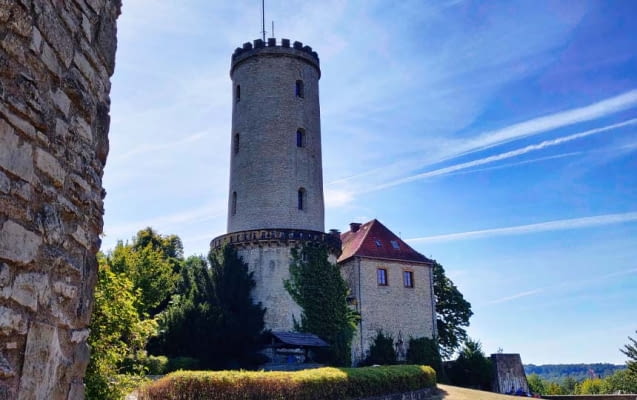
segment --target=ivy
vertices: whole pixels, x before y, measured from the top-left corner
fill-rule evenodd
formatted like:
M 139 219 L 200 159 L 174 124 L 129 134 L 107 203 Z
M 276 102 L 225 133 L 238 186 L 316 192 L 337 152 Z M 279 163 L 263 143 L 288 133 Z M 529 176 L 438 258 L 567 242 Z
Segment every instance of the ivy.
M 301 332 L 306 332 L 316 334 L 330 344 L 330 349 L 318 352 L 318 361 L 325 362 L 332 365 L 343 366 L 351 364 L 351 343 L 359 318 L 358 314 L 347 306 L 347 298 L 349 291 L 347 284 L 342 277 L 338 266 L 329 262 L 327 249 L 324 245 L 308 243 L 301 248 L 292 249 L 292 261 L 290 267 L 290 279 L 284 282 L 284 286 L 291 296 L 302 309 L 301 320 L 295 322 L 295 329 Z

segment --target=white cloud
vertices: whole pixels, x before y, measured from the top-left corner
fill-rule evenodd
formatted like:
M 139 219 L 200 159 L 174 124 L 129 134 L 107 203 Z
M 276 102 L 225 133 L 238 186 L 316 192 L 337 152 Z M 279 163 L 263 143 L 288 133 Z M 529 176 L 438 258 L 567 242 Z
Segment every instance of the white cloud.
M 435 242 L 445 242 L 472 239 L 487 238 L 487 237 L 517 235 L 553 231 L 579 229 L 606 225 L 632 222 L 637 221 L 637 212 L 628 212 L 626 213 L 610 214 L 595 216 L 551 221 L 533 224 L 515 226 L 471 231 L 409 239 L 405 240 L 412 243 Z
M 547 140 L 537 144 L 526 146 L 522 148 L 495 155 L 434 170 L 399 179 L 367 189 L 366 191 L 375 191 L 426 178 L 449 174 L 457 171 L 502 160 L 523 155 L 533 151 L 541 150 L 549 147 L 558 145 L 578 139 L 623 127 L 637 124 L 637 118 L 599 128 L 597 128 L 551 140 Z

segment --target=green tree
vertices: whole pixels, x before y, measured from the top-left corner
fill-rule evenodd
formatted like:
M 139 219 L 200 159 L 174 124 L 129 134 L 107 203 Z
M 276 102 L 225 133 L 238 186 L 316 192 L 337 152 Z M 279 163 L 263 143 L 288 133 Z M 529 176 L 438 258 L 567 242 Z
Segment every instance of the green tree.
M 452 383 L 459 386 L 475 388 L 486 390 L 490 390 L 493 373 L 492 368 L 491 361 L 486 358 L 482 350 L 480 342 L 467 338 L 459 354 L 458 358 L 454 362 L 451 368 L 450 378 Z
M 189 257 L 180 272 L 181 279 L 177 284 L 177 292 L 168 308 L 160 314 L 160 336 L 149 343 L 149 351 L 171 357 L 189 357 L 198 359 L 202 367 L 211 369 L 244 368 L 253 368 L 264 361 L 257 353 L 263 341 L 264 316 L 265 310 L 260 304 L 253 304 L 250 294 L 255 284 L 252 274 L 248 272 L 248 267 L 238 256 L 235 249 L 229 245 L 218 252 L 211 252 L 208 259 L 209 263 L 202 257 Z
M 439 378 L 442 373 L 442 361 L 439 352 L 438 346 L 435 340 L 430 338 L 423 337 L 421 338 L 410 338 L 409 343 L 409 347 L 406 354 L 406 359 L 409 364 L 428 365 L 435 369 Z
M 389 365 L 396 364 L 397 360 L 397 355 L 394 346 L 394 340 L 392 336 L 388 334 L 384 334 L 382 331 L 378 331 L 369 349 L 368 355 L 362 364 L 365 365 Z
M 572 377 L 568 376 L 562 381 L 561 386 L 563 390 L 563 394 L 568 395 L 572 395 L 575 393 L 575 389 L 577 384 L 577 381 Z
M 582 383 L 578 385 L 578 389 L 576 394 L 584 395 L 593 394 L 603 394 L 607 392 L 605 383 L 603 379 L 597 378 L 588 378 L 590 379 L 585 379 Z
M 547 394 L 546 388 L 546 384 L 544 380 L 542 380 L 538 374 L 532 373 L 527 378 L 529 389 L 532 393 L 542 395 Z
M 291 296 L 302 309 L 301 320 L 297 325 L 297 331 L 314 333 L 330 344 L 330 348 L 319 354 L 319 358 L 332 365 L 342 366 L 351 365 L 351 344 L 358 320 L 358 315 L 347 306 L 348 287 L 341 275 L 339 267 L 329 262 L 327 248 L 323 245 L 307 243 L 300 249 L 292 249 L 292 262 L 290 266 L 290 279 L 284 282 L 285 287 Z
M 626 355 L 629 359 L 627 363 L 628 368 L 632 373 L 637 374 L 637 341 L 631 337 L 628 337 L 630 343 L 626 344 L 623 349 L 620 349 L 621 352 Z
M 130 388 L 130 380 L 121 375 L 124 360 L 128 357 L 135 357 L 138 352 L 143 349 L 149 337 L 156 332 L 157 324 L 152 320 L 143 320 L 138 313 L 135 304 L 139 291 L 134 289 L 132 282 L 125 275 L 114 273 L 107 264 L 104 256 L 98 256 L 99 264 L 98 279 L 94 294 L 94 304 L 88 341 L 91 351 L 90 359 L 85 378 L 87 398 L 92 399 L 121 399 Z M 144 371 L 139 366 L 134 372 L 140 374 Z
M 618 392 L 625 393 L 637 394 L 637 374 L 636 374 L 629 370 L 620 370 L 609 376 L 604 379 L 606 388 L 608 389 L 608 393 L 614 393 Z
M 469 326 L 469 320 L 473 313 L 471 310 L 471 304 L 465 300 L 463 296 L 451 279 L 446 276 L 443 266 L 434 260 L 433 270 L 434 278 L 434 293 L 436 300 L 437 333 L 441 356 L 448 360 L 453 354 L 467 338 L 465 327 Z
M 109 255 L 108 259 L 113 271 L 117 273 L 123 273 L 133 282 L 134 288 L 140 290 L 140 296 L 135 303 L 139 313 L 146 313 L 153 316 L 165 309 L 175 288 L 175 284 L 183 261 L 183 249 L 179 237 L 174 235 L 168 236 L 159 235 L 150 228 L 147 228 L 138 232 L 131 244 L 119 241 L 114 249 Z

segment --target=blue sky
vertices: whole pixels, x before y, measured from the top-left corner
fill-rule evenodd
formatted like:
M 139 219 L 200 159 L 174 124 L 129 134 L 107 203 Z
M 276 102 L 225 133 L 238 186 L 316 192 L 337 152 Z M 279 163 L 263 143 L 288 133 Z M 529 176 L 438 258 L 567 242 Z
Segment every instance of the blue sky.
M 347 229 L 349 223 L 377 218 L 422 253 L 440 262 L 474 308 L 469 334 L 482 342 L 486 352 L 520 352 L 524 363 L 625 362 L 619 350 L 637 330 L 637 28 L 637 3 L 631 0 L 550 2 L 512 1 L 372 1 L 325 0 L 320 2 L 267 0 L 266 20 L 275 20 L 275 35 L 310 44 L 321 56 L 321 104 L 327 228 Z M 104 177 L 107 192 L 103 250 L 147 227 L 183 238 L 186 254 L 206 253 L 210 239 L 225 232 L 227 200 L 231 106 L 230 57 L 234 48 L 261 36 L 259 0 L 218 1 L 200 0 L 127 0 L 119 20 L 117 66 L 112 82 L 110 152 Z

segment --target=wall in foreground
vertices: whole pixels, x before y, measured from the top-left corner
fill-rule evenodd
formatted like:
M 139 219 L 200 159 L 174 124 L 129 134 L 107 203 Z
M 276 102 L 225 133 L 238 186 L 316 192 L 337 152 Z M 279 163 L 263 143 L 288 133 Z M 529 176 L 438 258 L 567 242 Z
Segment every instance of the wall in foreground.
M 116 42 L 116 19 L 120 12 L 120 0 L 0 0 L 0 399 L 80 399 L 84 397 L 82 379 L 90 355 L 86 341 L 97 267 L 95 256 L 100 244 L 103 209 L 102 174 L 108 151 L 109 105 L 110 78 L 114 69 Z

